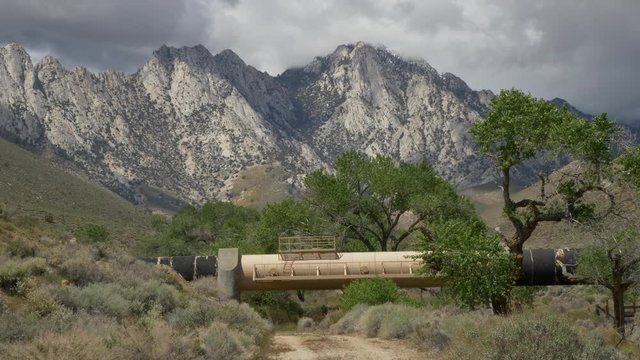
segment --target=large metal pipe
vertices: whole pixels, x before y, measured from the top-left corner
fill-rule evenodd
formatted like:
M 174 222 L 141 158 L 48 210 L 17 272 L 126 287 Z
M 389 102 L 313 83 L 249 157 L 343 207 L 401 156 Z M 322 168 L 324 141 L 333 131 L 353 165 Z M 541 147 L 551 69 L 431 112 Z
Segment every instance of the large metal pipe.
M 314 289 L 339 289 L 350 282 L 355 280 L 377 276 L 389 278 L 396 282 L 401 288 L 444 286 L 443 280 L 438 278 L 420 276 L 418 273 L 420 268 L 420 261 L 415 258 L 421 254 L 417 252 L 356 252 L 352 253 L 343 253 L 335 260 L 314 260 L 284 261 L 276 254 L 256 255 L 243 255 L 241 259 L 242 269 L 242 276 L 240 280 L 240 290 L 277 290 Z
M 244 255 L 240 256 L 240 269 L 236 273 L 234 282 L 228 286 L 238 287 L 240 291 L 265 290 L 330 289 L 340 289 L 351 281 L 377 276 L 389 278 L 403 288 L 434 287 L 446 286 L 446 281 L 441 278 L 427 277 L 419 274 L 420 262 L 420 252 L 360 252 L 337 254 L 335 259 L 285 261 L 278 254 Z M 523 269 L 521 277 L 517 280 L 516 285 L 571 285 L 576 283 L 573 277 L 577 263 L 578 249 L 525 249 L 523 253 Z M 218 259 L 214 256 L 174 256 L 172 257 L 146 258 L 142 260 L 170 266 L 188 280 L 201 276 L 218 276 Z M 225 282 L 231 282 L 227 275 Z

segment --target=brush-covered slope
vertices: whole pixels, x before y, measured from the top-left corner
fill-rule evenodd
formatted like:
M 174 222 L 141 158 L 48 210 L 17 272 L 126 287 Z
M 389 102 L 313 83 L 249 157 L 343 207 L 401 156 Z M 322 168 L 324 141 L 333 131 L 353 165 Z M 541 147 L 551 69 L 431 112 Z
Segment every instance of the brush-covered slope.
M 35 220 L 54 228 L 71 231 L 80 225 L 91 223 L 105 226 L 114 236 L 125 241 L 132 240 L 150 228 L 150 216 L 124 199 L 110 191 L 84 178 L 74 175 L 19 147 L 0 138 L 0 206 L 7 217 L 31 221 Z

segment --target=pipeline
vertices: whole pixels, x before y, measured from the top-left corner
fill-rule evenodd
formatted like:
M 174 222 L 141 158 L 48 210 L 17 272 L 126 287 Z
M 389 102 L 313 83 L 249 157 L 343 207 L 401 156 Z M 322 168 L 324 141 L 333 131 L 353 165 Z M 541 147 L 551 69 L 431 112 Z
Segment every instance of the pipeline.
M 272 290 L 339 289 L 355 280 L 377 276 L 391 279 L 403 288 L 417 288 L 446 286 L 446 281 L 441 278 L 429 277 L 419 274 L 420 263 L 419 252 L 377 252 L 341 253 L 334 259 L 298 260 L 287 260 L 276 254 L 250 255 L 240 255 L 238 249 L 220 249 L 218 256 L 183 256 L 144 258 L 144 261 L 170 266 L 189 281 L 201 276 L 217 276 L 219 287 L 224 295 L 233 298 L 239 297 L 239 291 Z M 538 285 L 572 285 L 576 283 L 574 276 L 577 264 L 578 249 L 565 249 L 525 249 L 523 253 L 523 271 L 516 284 L 521 286 Z

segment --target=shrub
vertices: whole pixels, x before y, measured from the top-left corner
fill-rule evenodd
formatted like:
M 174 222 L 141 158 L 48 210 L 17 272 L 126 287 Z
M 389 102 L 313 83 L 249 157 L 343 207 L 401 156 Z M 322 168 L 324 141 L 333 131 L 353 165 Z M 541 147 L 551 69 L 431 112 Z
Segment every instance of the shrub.
M 307 317 L 304 317 L 300 318 L 297 325 L 298 331 L 309 331 L 313 329 L 316 325 L 315 321 L 311 318 Z
M 243 303 L 241 304 L 233 301 L 210 304 L 201 304 L 193 303 L 185 308 L 176 308 L 173 312 L 168 315 L 167 320 L 171 323 L 182 328 L 194 328 L 205 327 L 215 321 L 227 323 L 233 329 L 248 335 L 257 342 L 262 341 L 266 335 L 270 332 L 272 327 L 270 323 L 261 317 L 248 305 Z
M 32 337 L 35 330 L 29 323 L 33 323 L 35 321 L 27 321 L 22 317 L 12 312 L 7 311 L 0 314 L 0 343 L 5 342 L 15 341 L 28 339 Z
M 597 338 L 589 338 L 587 343 L 573 329 L 556 319 L 551 317 L 532 319 L 520 316 L 515 316 L 501 321 L 494 330 L 487 334 L 480 331 L 475 331 L 467 336 L 469 339 L 467 345 L 463 341 L 456 343 L 456 347 L 449 358 L 454 359 L 475 359 L 479 358 L 496 360 L 509 359 L 529 360 L 550 359 L 582 359 L 587 360 L 616 359 L 620 357 L 613 348 L 606 346 L 602 340 Z
M 183 336 L 165 323 L 160 321 L 156 321 L 149 324 L 134 324 L 126 323 L 122 324 L 109 333 L 109 337 L 107 342 L 109 349 L 107 353 L 114 359 L 195 359 L 197 355 L 193 352 L 196 349 L 195 340 L 193 344 L 189 344 Z M 191 333 L 189 337 L 193 337 Z
M 85 310 L 92 313 L 98 313 L 119 318 L 123 318 L 131 315 L 133 304 L 123 296 L 123 289 L 115 284 L 101 284 L 99 283 L 90 285 L 85 288 L 79 288 L 75 286 L 70 286 L 60 289 L 57 294 L 57 300 L 65 306 L 76 311 L 81 310 Z
M 449 345 L 450 341 L 449 336 L 439 328 L 438 321 L 434 321 L 432 312 L 421 308 L 398 304 L 389 304 L 367 307 L 361 304 L 356 306 L 335 324 L 330 327 L 331 332 L 339 334 L 357 332 L 369 337 L 374 337 L 388 339 L 405 339 L 410 340 L 422 346 L 435 351 L 441 351 Z
M 36 314 L 41 317 L 47 316 L 51 314 L 60 308 L 60 306 L 52 293 L 51 289 L 47 287 L 41 287 L 43 288 L 38 288 L 28 294 L 27 298 L 30 311 Z
M 104 264 L 98 263 L 83 257 L 78 258 L 73 258 L 65 261 L 60 265 L 59 272 L 61 275 L 65 277 L 77 286 L 85 286 L 94 283 L 112 280 L 112 275 Z
M 335 311 L 331 311 L 327 313 L 324 317 L 318 324 L 318 328 L 324 329 L 328 329 L 328 328 L 336 323 L 341 319 L 342 311 L 336 310 Z M 355 309 L 357 306 L 353 308 Z
M 377 277 L 368 279 L 360 280 L 351 283 L 345 287 L 341 300 L 341 308 L 344 310 L 349 310 L 357 304 L 365 304 L 372 305 L 383 304 L 389 302 L 395 302 L 400 300 L 400 294 L 398 286 L 392 281 L 388 279 Z
M 216 277 L 212 276 L 204 276 L 194 280 L 190 282 L 190 290 L 194 295 L 199 296 L 213 298 L 217 297 L 218 293 L 217 286 L 217 281 Z
M 356 327 L 359 320 L 362 315 L 368 308 L 368 306 L 364 304 L 357 304 L 350 309 L 343 317 L 334 324 L 330 326 L 331 332 L 335 334 L 343 334 L 350 333 L 356 331 Z
M 298 302 L 294 301 L 288 292 L 284 291 L 257 291 L 242 294 L 242 300 L 253 307 L 260 315 L 269 319 L 275 324 L 290 322 L 295 322 L 303 315 L 304 311 Z
M 153 279 L 152 281 L 145 283 L 138 287 L 128 289 L 125 295 L 129 300 L 138 303 L 140 308 L 137 313 L 141 315 L 150 310 L 155 304 L 161 307 L 161 313 L 167 313 L 173 311 L 175 308 L 185 306 L 186 304 L 184 297 L 173 287 L 159 282 Z
M 567 326 L 557 320 L 549 318 L 540 320 L 520 319 L 514 319 L 499 326 L 489 337 L 486 342 L 490 350 L 487 356 L 492 359 L 510 359 L 517 356 L 523 359 L 552 359 L 561 358 L 578 360 L 583 348 L 577 335 Z
M 55 222 L 54 217 L 52 214 L 48 213 L 44 215 L 44 221 L 51 224 Z
M 72 313 L 65 309 L 59 308 L 42 318 L 38 313 L 29 313 L 22 315 L 8 311 L 4 313 L 0 314 L 0 343 L 5 342 L 22 341 L 29 340 L 40 334 L 60 332 L 68 329 L 74 324 L 74 318 Z
M 3 291 L 12 296 L 19 295 L 23 295 L 27 292 L 29 280 L 32 275 L 42 275 L 46 270 L 46 263 L 45 259 L 39 258 L 31 258 L 21 261 L 15 261 L 11 260 L 6 262 L 0 266 L 0 287 Z
M 54 332 L 44 333 L 28 343 L 15 343 L 8 346 L 3 349 L 3 359 L 11 360 L 26 359 L 86 360 L 93 359 L 116 359 L 110 353 L 103 340 L 100 336 L 86 332 L 81 329 L 75 329 L 70 333 L 58 333 Z
M 78 240 L 83 243 L 96 243 L 103 242 L 107 240 L 109 236 L 109 233 L 105 226 L 100 225 L 92 224 L 86 224 L 82 225 L 75 230 L 74 234 Z
M 234 359 L 243 357 L 245 352 L 242 345 L 238 339 L 225 323 L 213 322 L 208 329 L 202 340 L 203 346 L 207 359 Z
M 7 242 L 7 252 L 12 256 L 21 258 L 32 257 L 35 255 L 37 248 L 31 244 L 17 239 L 13 239 Z
M 96 283 L 83 288 L 71 286 L 59 289 L 56 295 L 58 301 L 67 307 L 76 310 L 84 310 L 118 318 L 124 318 L 132 315 L 142 316 L 159 305 L 161 313 L 168 313 L 180 306 L 184 306 L 184 299 L 173 287 L 156 281 L 152 281 L 137 287 L 124 287 L 111 283 Z

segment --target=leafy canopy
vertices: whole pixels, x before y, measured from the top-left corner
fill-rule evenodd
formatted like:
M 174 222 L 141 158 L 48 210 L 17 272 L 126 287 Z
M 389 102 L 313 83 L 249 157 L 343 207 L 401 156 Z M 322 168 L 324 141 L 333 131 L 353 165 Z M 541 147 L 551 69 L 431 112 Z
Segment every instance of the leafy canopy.
M 447 278 L 449 286 L 448 290 L 455 301 L 464 306 L 473 308 L 487 304 L 490 300 L 507 296 L 513 284 L 513 278 L 514 264 L 513 260 L 500 244 L 499 238 L 488 235 L 484 224 L 475 218 L 468 219 L 455 219 L 437 223 L 432 226 L 432 232 L 423 239 L 423 272 L 429 276 Z
M 336 158 L 334 174 L 319 170 L 308 174 L 305 179 L 306 190 L 305 198 L 326 217 L 343 229 L 346 239 L 354 239 L 362 243 L 368 251 L 383 250 L 397 250 L 401 243 L 414 232 L 423 228 L 427 221 L 462 216 L 472 211 L 471 205 L 456 194 L 452 186 L 435 174 L 431 166 L 426 163 L 409 164 L 405 163 L 395 164 L 389 157 L 379 156 L 371 158 L 364 154 L 356 151 L 349 151 Z M 406 228 L 400 229 L 398 225 L 402 216 L 410 212 L 414 217 Z
M 255 234 L 255 242 L 267 253 L 276 253 L 278 245 L 278 238 L 281 236 L 298 235 L 311 235 L 333 233 L 334 231 L 332 224 L 325 219 L 320 213 L 307 202 L 289 198 L 277 203 L 270 204 L 263 209 Z
M 544 99 L 536 98 L 517 89 L 502 90 L 502 91 L 491 102 L 491 107 L 482 120 L 474 124 L 471 131 L 482 152 L 494 156 L 499 169 L 508 169 L 545 152 L 549 155 L 556 156 L 565 153 L 573 155 L 595 165 L 608 163 L 611 159 L 610 145 L 618 130 L 617 126 L 603 113 L 590 121 L 579 117 L 569 111 L 566 107 L 558 108 Z
M 240 247 L 242 251 L 253 252 L 258 251 L 249 236 L 252 232 L 259 218 L 258 212 L 252 209 L 241 207 L 228 202 L 216 201 L 211 201 L 204 204 L 200 209 L 189 205 L 180 210 L 172 219 L 163 221 L 159 218 L 154 218 L 154 227 L 158 233 L 149 235 L 139 241 L 137 248 L 138 252 L 143 255 L 161 256 L 178 255 L 206 254 L 215 253 L 219 247 Z
M 617 286 L 626 289 L 640 284 L 640 243 L 638 240 L 640 237 L 640 232 L 635 228 L 626 228 L 605 239 L 598 244 L 582 249 L 579 256 L 578 262 L 577 275 L 591 283 L 603 286 L 609 289 L 613 289 Z

